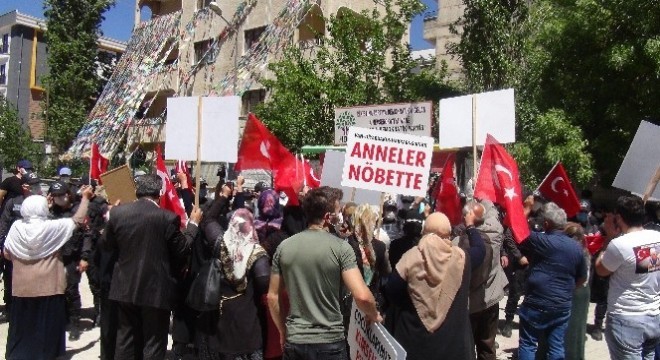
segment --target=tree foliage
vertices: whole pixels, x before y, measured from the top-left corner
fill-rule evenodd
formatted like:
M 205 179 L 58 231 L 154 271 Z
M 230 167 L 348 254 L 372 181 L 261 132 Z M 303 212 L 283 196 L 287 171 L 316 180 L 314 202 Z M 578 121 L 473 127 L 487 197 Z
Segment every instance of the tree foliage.
M 519 164 L 524 183 L 531 187 L 538 185 L 554 163 L 561 160 L 567 168 L 573 180 L 582 185 L 590 181 L 594 174 L 591 155 L 586 151 L 588 144 L 581 127 L 573 122 L 567 111 L 560 106 L 548 107 L 540 106 L 545 101 L 539 91 L 543 85 L 540 81 L 544 63 L 538 61 L 543 55 L 537 44 L 541 12 L 528 8 L 529 2 L 525 0 L 498 1 L 494 0 L 465 0 L 466 9 L 464 15 L 451 30 L 461 36 L 460 43 L 449 45 L 449 51 L 460 59 L 463 68 L 465 85 L 471 92 L 488 91 L 512 87 L 516 89 L 516 127 L 517 143 L 509 147 Z
M 36 162 L 37 158 L 37 146 L 32 142 L 30 134 L 22 125 L 17 111 L 14 106 L 7 101 L 4 97 L 0 96 L 0 160 L 5 168 L 11 168 L 16 164 L 18 160 L 24 159 L 28 159 Z
M 308 51 L 296 45 L 287 48 L 281 60 L 268 66 L 275 78 L 262 81 L 271 94 L 269 100 L 257 109 L 257 113 L 281 141 L 293 151 L 298 151 L 304 144 L 333 144 L 334 108 L 339 107 L 423 100 L 428 99 L 429 93 L 428 89 L 432 88 L 435 98 L 456 92 L 444 80 L 444 74 L 428 70 L 411 74 L 418 65 L 411 57 L 410 49 L 403 39 L 412 18 L 423 11 L 424 5 L 418 0 L 386 0 L 379 3 L 384 5 L 370 12 L 355 13 L 350 11 L 343 11 L 326 19 L 328 34 L 316 34 L 324 39 L 320 46 Z
M 44 3 L 47 28 L 46 39 L 48 50 L 48 63 L 49 73 L 43 81 L 48 93 L 48 102 L 46 106 L 47 122 L 47 137 L 59 150 L 66 149 L 85 121 L 88 113 L 92 108 L 99 86 L 96 61 L 98 48 L 97 41 L 100 34 L 100 25 L 104 18 L 102 14 L 115 4 L 115 0 L 46 0 Z

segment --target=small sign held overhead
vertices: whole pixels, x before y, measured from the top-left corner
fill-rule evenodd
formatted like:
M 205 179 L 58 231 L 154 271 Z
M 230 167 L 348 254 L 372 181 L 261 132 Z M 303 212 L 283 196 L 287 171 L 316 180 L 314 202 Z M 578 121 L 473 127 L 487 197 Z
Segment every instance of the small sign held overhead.
M 440 100 L 439 119 L 439 143 L 440 149 L 452 149 L 473 146 L 473 130 L 475 131 L 476 146 L 484 146 L 487 134 L 491 134 L 501 143 L 515 143 L 515 106 L 513 89 L 496 91 L 469 95 Z M 477 126 L 473 129 L 473 123 Z M 473 118 L 474 111 L 476 116 Z
M 201 147 L 200 154 L 201 162 L 225 162 L 236 163 L 239 137 L 239 119 L 241 102 L 240 97 L 234 96 L 226 97 L 202 97 L 200 102 L 200 97 L 180 97 L 168 98 L 166 130 L 165 155 L 167 159 L 193 161 L 197 161 L 197 149 L 195 145 L 198 138 L 198 110 L 201 114 L 199 139 Z M 201 106 L 201 110 L 197 107 Z
M 646 194 L 647 198 L 653 200 L 660 200 L 660 189 L 654 186 L 657 182 L 655 179 L 657 171 L 660 167 L 660 126 L 658 126 L 646 121 L 642 121 L 619 170 L 613 182 L 612 186 L 634 193 L 641 196 Z

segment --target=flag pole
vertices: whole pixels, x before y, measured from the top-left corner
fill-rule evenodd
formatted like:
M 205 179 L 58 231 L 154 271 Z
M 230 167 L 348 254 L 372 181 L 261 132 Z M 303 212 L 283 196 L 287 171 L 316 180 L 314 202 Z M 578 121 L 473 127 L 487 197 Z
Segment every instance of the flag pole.
M 642 198 L 644 203 L 645 204 L 654 192 L 657 185 L 660 180 L 660 166 L 658 166 L 655 173 L 651 178 L 646 188 Z
M 559 161 L 558 160 L 548 173 L 544 179 L 540 182 L 535 191 L 537 191 L 539 190 L 541 185 L 547 180 L 550 175 L 559 164 L 561 162 Z
M 195 182 L 196 186 L 195 197 L 195 207 L 199 207 L 199 195 L 201 167 L 201 146 L 202 116 L 202 98 L 200 95 L 198 98 L 197 129 L 197 136 L 196 161 Z
M 305 161 L 304 156 L 301 152 L 300 154 L 301 164 L 301 169 L 303 177 L 303 181 L 304 187 L 307 187 L 307 175 L 305 172 Z
M 88 170 L 88 185 L 90 185 L 91 187 L 92 175 L 93 158 L 94 148 L 94 143 L 92 143 L 92 145 L 90 149 L 89 172 Z
M 477 170 L 478 172 L 477 165 L 477 100 L 476 95 L 472 95 L 472 140 L 473 162 L 473 191 L 476 187 L 477 177 Z

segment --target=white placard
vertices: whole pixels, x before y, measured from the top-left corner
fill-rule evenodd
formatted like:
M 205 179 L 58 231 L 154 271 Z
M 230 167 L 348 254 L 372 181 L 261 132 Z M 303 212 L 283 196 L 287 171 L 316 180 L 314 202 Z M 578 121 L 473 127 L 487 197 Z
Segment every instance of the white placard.
M 233 163 L 237 161 L 239 122 L 241 99 L 235 95 L 226 97 L 202 97 L 201 138 L 201 160 L 207 162 L 228 162 Z M 165 154 L 167 159 L 193 161 L 197 160 L 197 151 L 196 147 L 197 135 L 198 97 L 168 97 L 167 112 Z
M 433 138 L 354 127 L 350 127 L 349 132 L 342 178 L 342 186 L 371 190 L 394 194 L 417 196 L 426 196 L 429 174 L 432 160 Z
M 515 143 L 515 105 L 513 88 L 499 91 L 482 93 L 440 100 L 439 113 L 439 149 L 452 149 L 472 146 L 472 97 L 476 96 L 477 130 L 476 142 L 478 146 L 484 146 L 487 134 L 491 134 L 501 143 Z
M 359 310 L 354 301 L 351 310 L 351 315 L 347 337 L 350 353 L 351 360 L 369 360 L 373 359 L 388 360 L 402 360 L 406 358 L 406 352 L 401 346 L 387 331 L 383 325 L 377 323 L 367 326 L 366 318 L 363 313 Z
M 646 121 L 642 121 L 638 129 L 627 153 L 612 185 L 612 186 L 632 192 L 640 196 L 645 193 L 646 187 L 660 165 L 660 127 Z M 660 187 L 657 187 L 650 197 L 653 200 L 660 200 Z
M 328 186 L 342 189 L 343 193 L 342 203 L 350 202 L 353 190 L 351 187 L 345 187 L 341 185 L 342 177 L 342 173 L 337 169 L 343 169 L 345 158 L 345 153 L 338 151 L 327 151 L 325 154 L 321 179 L 321 186 Z M 355 189 L 355 195 L 352 201 L 358 204 L 368 204 L 378 206 L 380 205 L 381 192 L 362 189 Z
M 335 145 L 343 145 L 347 143 L 348 129 L 353 126 L 391 132 L 405 133 L 420 136 L 431 136 L 432 102 L 389 104 L 369 106 L 340 108 L 335 108 L 335 137 L 334 141 Z

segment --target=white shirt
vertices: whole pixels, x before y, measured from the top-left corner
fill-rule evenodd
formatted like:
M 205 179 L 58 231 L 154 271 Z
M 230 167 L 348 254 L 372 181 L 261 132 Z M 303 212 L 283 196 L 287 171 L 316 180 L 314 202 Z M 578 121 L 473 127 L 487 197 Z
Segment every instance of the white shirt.
M 655 249 L 656 253 L 660 253 L 660 232 L 649 230 L 642 230 L 626 234 L 612 240 L 607 247 L 602 258 L 602 264 L 605 268 L 613 273 L 609 280 L 608 303 L 608 311 L 613 314 L 626 315 L 660 315 L 660 266 L 653 266 L 652 249 Z

